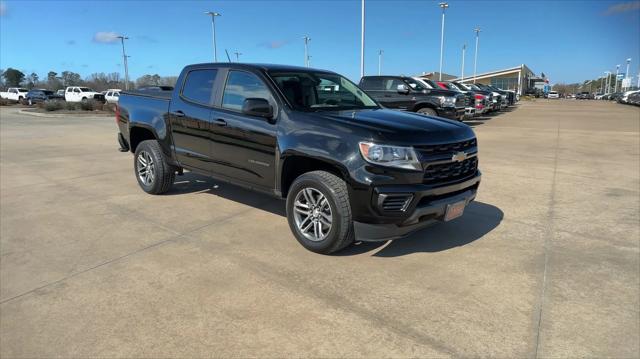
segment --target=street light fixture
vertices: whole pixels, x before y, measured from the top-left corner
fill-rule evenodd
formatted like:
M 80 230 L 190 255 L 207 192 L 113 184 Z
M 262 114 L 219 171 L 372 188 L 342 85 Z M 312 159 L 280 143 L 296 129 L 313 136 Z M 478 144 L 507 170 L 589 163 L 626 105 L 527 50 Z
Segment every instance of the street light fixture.
M 243 54 L 242 53 L 237 51 L 237 50 L 233 53 L 237 56 L 236 57 L 237 62 L 239 62 L 239 56 Z
M 442 10 L 441 32 L 441 36 L 440 57 L 439 77 L 439 81 L 443 80 L 442 79 L 443 54 L 444 34 L 445 12 L 445 10 L 449 7 L 448 3 L 444 2 L 440 2 L 439 6 Z
M 127 61 L 128 56 L 127 56 L 125 51 L 124 40 L 128 40 L 129 38 L 123 35 L 117 36 L 117 38 L 121 40 L 122 48 L 123 63 L 125 72 L 125 90 L 129 90 L 129 85 L 128 66 L 128 59 Z
M 476 81 L 477 60 L 478 50 L 479 38 L 479 34 L 481 31 L 482 30 L 478 27 L 477 27 L 473 30 L 476 34 L 475 52 L 474 55 L 474 70 L 473 83 L 477 82 Z
M 308 48 L 308 44 L 311 39 L 308 35 L 306 35 L 303 37 L 304 41 L 304 63 L 305 67 L 309 67 L 309 59 Z
M 221 14 L 216 12 L 208 11 L 204 12 L 206 15 L 211 16 L 212 29 L 212 33 L 213 37 L 212 41 L 214 53 L 214 62 L 217 62 L 217 53 L 216 38 L 215 21 L 215 17 L 220 16 L 221 16 Z

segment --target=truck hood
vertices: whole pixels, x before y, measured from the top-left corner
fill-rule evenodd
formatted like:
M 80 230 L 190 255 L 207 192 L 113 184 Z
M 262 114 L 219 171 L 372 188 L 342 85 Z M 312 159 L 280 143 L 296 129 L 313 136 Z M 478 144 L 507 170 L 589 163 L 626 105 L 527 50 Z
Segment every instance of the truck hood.
M 373 109 L 369 110 L 355 110 L 313 113 L 325 122 L 333 122 L 337 125 L 352 127 L 357 127 L 364 130 L 368 130 L 371 136 L 365 140 L 381 140 L 399 144 L 408 144 L 412 145 L 455 142 L 469 139 L 475 137 L 473 130 L 463 123 L 442 118 L 422 115 L 410 112 L 404 112 L 386 109 Z

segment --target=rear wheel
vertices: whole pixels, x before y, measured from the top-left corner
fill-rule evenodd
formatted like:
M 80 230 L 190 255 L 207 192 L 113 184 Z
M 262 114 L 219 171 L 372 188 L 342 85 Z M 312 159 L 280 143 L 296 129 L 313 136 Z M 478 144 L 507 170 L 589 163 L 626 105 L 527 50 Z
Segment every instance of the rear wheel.
M 291 186 L 287 199 L 287 216 L 290 228 L 298 241 L 307 249 L 317 253 L 328 254 L 341 250 L 351 244 L 354 238 L 353 222 L 346 183 L 338 177 L 325 171 L 312 171 L 298 177 Z
M 417 110 L 417 113 L 430 116 L 437 116 L 437 112 L 433 109 L 426 107 L 425 107 Z
M 175 168 L 167 163 L 160 147 L 156 140 L 147 140 L 142 142 L 137 146 L 134 157 L 134 166 L 136 178 L 141 188 L 146 192 L 152 194 L 161 194 L 167 192 L 171 187 L 175 179 Z

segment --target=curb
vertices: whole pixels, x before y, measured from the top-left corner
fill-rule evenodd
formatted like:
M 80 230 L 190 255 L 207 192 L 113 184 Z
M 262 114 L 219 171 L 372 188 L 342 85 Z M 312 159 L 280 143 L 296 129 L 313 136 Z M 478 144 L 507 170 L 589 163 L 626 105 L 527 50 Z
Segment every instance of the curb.
M 114 115 L 108 114 L 96 114 L 88 112 L 89 113 L 75 114 L 47 114 L 29 111 L 27 110 L 19 110 L 18 113 L 24 115 L 36 117 L 51 118 L 67 118 L 72 117 L 70 118 L 91 117 L 111 117 Z

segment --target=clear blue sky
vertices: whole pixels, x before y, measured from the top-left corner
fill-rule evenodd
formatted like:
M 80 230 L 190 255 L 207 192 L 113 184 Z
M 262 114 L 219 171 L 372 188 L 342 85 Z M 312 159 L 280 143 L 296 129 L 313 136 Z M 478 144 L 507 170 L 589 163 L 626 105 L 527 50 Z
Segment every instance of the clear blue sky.
M 15 67 L 26 73 L 37 72 L 42 79 L 50 69 L 57 72 L 68 70 L 80 73 L 83 77 L 95 72 L 122 72 L 120 47 L 118 43 L 109 43 L 110 33 L 125 34 L 130 37 L 126 44 L 130 59 L 130 72 L 132 80 L 146 73 L 157 73 L 163 76 L 176 75 L 185 64 L 212 61 L 211 28 L 209 19 L 203 12 L 211 9 L 223 14 L 216 21 L 219 60 L 226 60 L 225 50 L 242 52 L 241 61 L 302 65 L 304 60 L 302 35 L 311 36 L 310 49 L 312 66 L 342 73 L 354 80 L 359 79 L 360 1 L 266 1 L 5 1 L 0 2 L 0 68 Z M 554 82 L 576 82 L 599 76 L 607 69 L 613 70 L 627 58 L 632 57 L 631 74 L 637 74 L 640 57 L 640 1 L 451 1 L 446 14 L 444 73 L 460 74 L 462 44 L 467 43 L 466 74 L 473 72 L 474 26 L 481 26 L 478 73 L 525 64 L 538 74 L 543 71 Z M 383 72 L 387 74 L 415 74 L 438 69 L 439 59 L 441 12 L 436 1 L 417 0 L 413 1 L 367 0 L 366 74 L 377 73 L 377 50 L 384 49 Z

